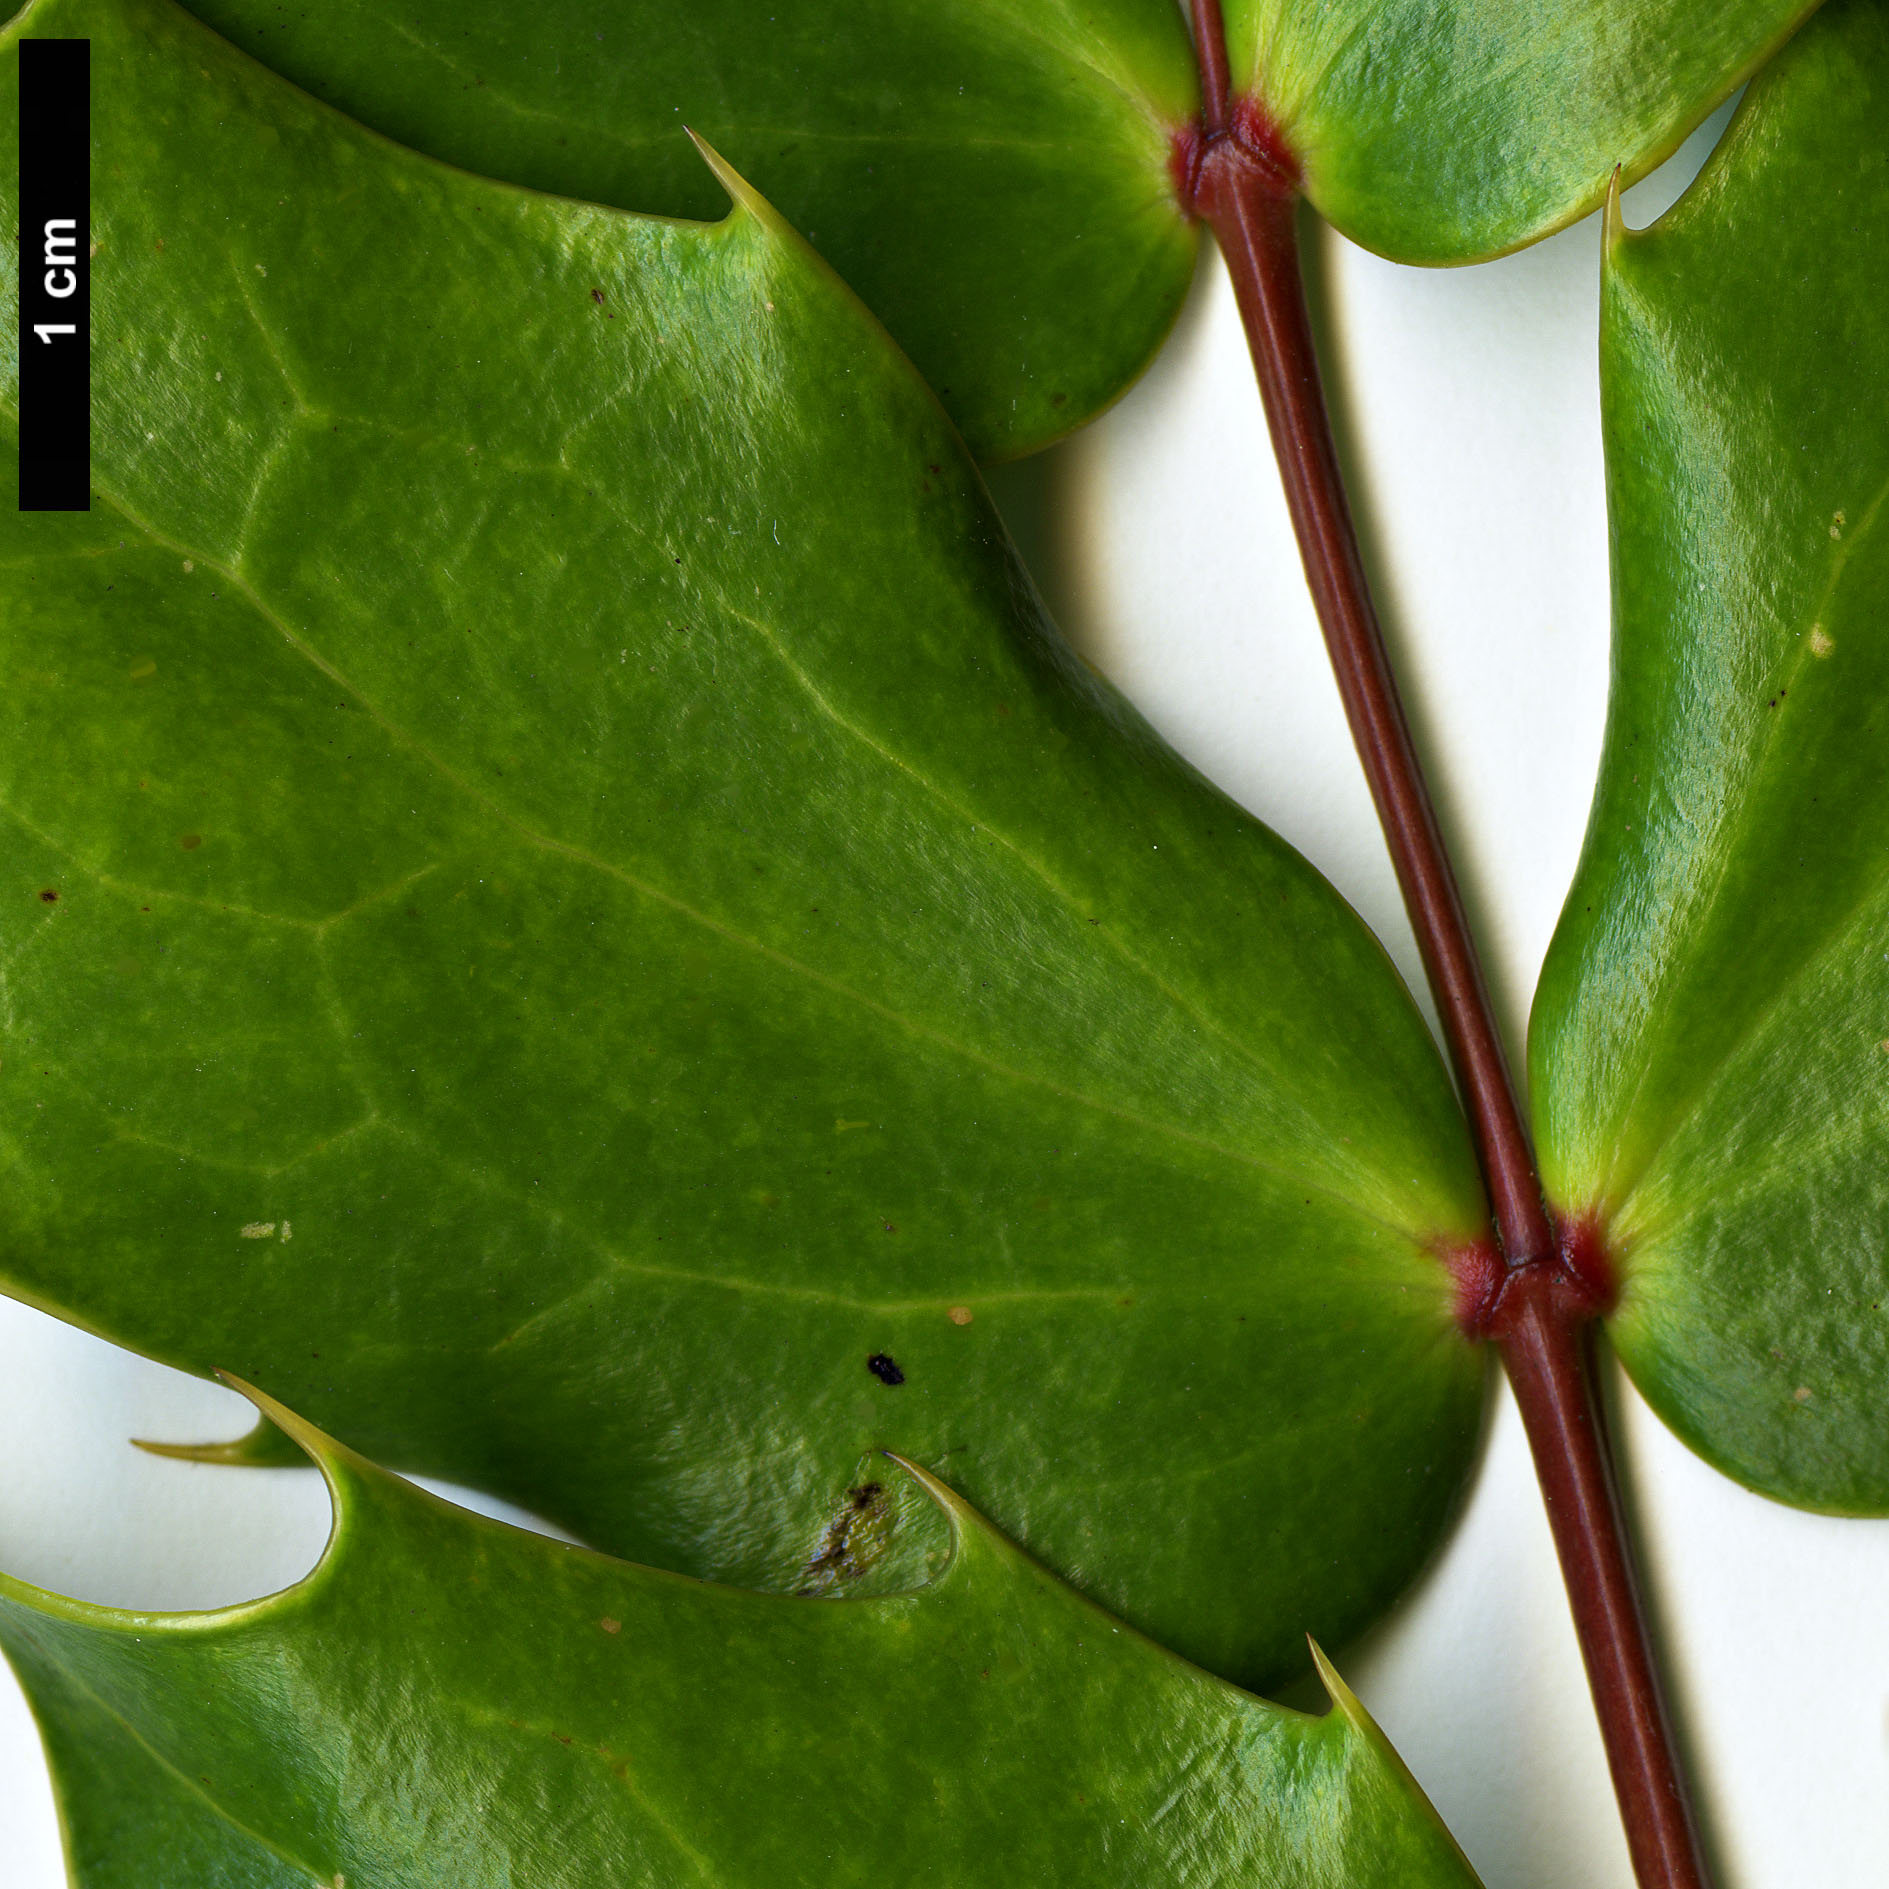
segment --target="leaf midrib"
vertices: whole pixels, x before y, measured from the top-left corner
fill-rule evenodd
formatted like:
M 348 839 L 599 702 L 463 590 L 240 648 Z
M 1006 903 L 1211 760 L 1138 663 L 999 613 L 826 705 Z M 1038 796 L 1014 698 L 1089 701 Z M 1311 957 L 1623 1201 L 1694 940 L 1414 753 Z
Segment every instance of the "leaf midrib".
M 161 532 L 94 475 L 94 493 L 150 543 L 211 567 L 309 666 L 353 698 L 390 740 L 416 757 L 467 800 L 528 845 L 607 876 L 717 936 L 890 1023 L 914 1037 L 931 1042 L 1017 1086 L 1035 1088 L 1070 1103 L 1142 1128 L 1321 1196 L 1417 1247 L 1424 1243 L 1425 1233 L 1385 1218 L 1355 1198 L 1280 1163 L 1011 1066 L 929 1024 L 919 1021 L 713 916 L 587 849 L 542 833 L 493 798 L 388 717 L 341 671 L 291 627 L 237 567 Z M 1042 883 L 1066 899 L 1050 879 Z
M 1863 887 L 1824 941 L 1800 960 L 1791 973 L 1775 985 L 1680 1100 L 1669 1109 L 1666 1125 L 1621 1185 L 1617 1166 L 1610 1169 L 1603 1195 L 1621 1212 L 1688 1121 L 1712 1101 L 1747 1044 L 1760 1033 L 1794 992 L 1847 938 L 1858 916 L 1881 891 L 1884 874 L 1880 869 Z M 1818 660 L 1807 639 L 1807 631 L 1822 625 L 1859 545 L 1871 533 L 1889 502 L 1889 482 L 1883 482 L 1852 534 L 1842 541 L 1818 599 L 1798 633 L 1798 645 L 1784 688 L 1797 680 L 1808 662 Z M 1786 725 L 1784 717 L 1768 717 L 1745 780 L 1755 780 L 1765 772 Z M 1692 926 L 1695 935 L 1707 927 L 1727 896 L 1727 878 L 1720 873 L 1704 908 Z M 1653 1072 L 1654 1059 L 1647 1057 L 1619 1121 L 1628 1123 Z
M 126 1715 L 82 1679 L 74 1666 L 62 1662 L 59 1667 L 60 1677 L 84 1695 L 96 1708 L 121 1728 L 134 1744 L 166 1775 L 182 1786 L 188 1795 L 205 1805 L 217 1820 L 254 1842 L 256 1846 L 292 1868 L 305 1872 L 315 1884 L 325 1879 L 325 1872 L 297 1856 L 230 1813 L 204 1786 L 154 1747 Z

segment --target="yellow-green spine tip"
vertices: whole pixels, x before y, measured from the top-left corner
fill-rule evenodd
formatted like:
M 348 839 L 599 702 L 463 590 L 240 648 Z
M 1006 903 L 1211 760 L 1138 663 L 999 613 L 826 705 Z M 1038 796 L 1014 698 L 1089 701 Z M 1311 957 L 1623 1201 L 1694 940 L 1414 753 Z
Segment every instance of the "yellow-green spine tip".
M 1316 1641 L 1308 1635 L 1307 1640 L 1317 1673 L 1334 1707 L 1347 1719 L 1362 1729 L 1375 1731 L 1375 1727 L 1362 1705 L 1332 1664 Z
M 772 221 L 776 214 L 763 196 L 705 139 L 690 127 L 684 126 L 686 133 L 719 183 L 723 186 L 736 206 L 765 221 Z
M 1603 247 L 1606 254 L 1611 255 L 1628 234 L 1622 210 L 1622 167 L 1616 166 L 1610 179 L 1603 212 Z

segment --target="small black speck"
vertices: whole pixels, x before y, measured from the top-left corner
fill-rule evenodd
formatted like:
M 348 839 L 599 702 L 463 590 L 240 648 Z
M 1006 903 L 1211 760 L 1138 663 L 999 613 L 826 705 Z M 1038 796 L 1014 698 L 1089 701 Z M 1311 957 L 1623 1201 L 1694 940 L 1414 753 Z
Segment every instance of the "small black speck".
M 874 1353 L 867 1359 L 866 1366 L 870 1373 L 881 1382 L 889 1387 L 896 1387 L 905 1383 L 905 1374 L 890 1355 L 883 1353 Z
M 58 900 L 59 894 L 56 888 L 48 888 L 43 890 L 38 894 L 42 902 L 53 903 Z

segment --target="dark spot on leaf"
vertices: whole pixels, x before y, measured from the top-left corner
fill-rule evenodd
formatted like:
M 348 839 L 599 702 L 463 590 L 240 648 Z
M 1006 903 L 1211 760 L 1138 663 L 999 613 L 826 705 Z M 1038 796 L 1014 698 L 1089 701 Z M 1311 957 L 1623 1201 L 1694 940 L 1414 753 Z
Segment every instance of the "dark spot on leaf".
M 1057 393 L 1052 395 L 1051 400 L 1052 406 L 1059 407 L 1066 403 L 1067 399 L 1067 395 L 1063 393 Z
M 188 833 L 181 836 L 179 840 L 180 847 L 184 850 L 191 851 L 198 849 L 202 843 L 202 839 L 200 835 L 193 833 Z
M 884 1551 L 886 1515 L 883 1484 L 870 1482 L 848 1489 L 845 1504 L 829 1525 L 818 1549 L 808 1562 L 800 1591 L 816 1593 L 831 1587 L 836 1580 L 857 1580 Z
M 602 290 L 597 287 L 593 287 L 590 291 L 591 299 L 599 306 L 603 305 L 605 299 Z
M 45 888 L 38 894 L 42 902 L 53 903 L 58 900 L 59 894 L 56 888 Z
M 891 1388 L 905 1383 L 905 1374 L 892 1357 L 884 1353 L 874 1353 L 867 1359 L 866 1366 L 870 1373 L 881 1382 Z

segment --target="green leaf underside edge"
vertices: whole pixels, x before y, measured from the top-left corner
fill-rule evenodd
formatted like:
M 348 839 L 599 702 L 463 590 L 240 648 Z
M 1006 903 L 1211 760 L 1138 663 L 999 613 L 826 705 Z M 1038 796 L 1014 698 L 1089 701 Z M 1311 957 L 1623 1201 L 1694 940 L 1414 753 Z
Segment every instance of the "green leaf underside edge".
M 1545 970 L 1531 1031 L 1544 1174 L 1556 1199 L 1609 1220 L 1627 1280 L 1614 1339 L 1639 1388 L 1694 1449 L 1754 1489 L 1813 1508 L 1864 1514 L 1889 1511 L 1889 1257 L 1889 881 L 1880 839 L 1889 815 L 1889 339 L 1880 310 L 1889 268 L 1889 15 L 1849 0 L 1826 10 L 1757 82 L 1691 193 L 1647 232 L 1611 231 L 1604 283 L 1603 388 L 1614 543 L 1615 675 L 1600 783 L 1583 860 Z
M 344 124 L 156 0 L 40 0 L 32 30 L 91 37 L 100 109 L 94 513 L 11 514 L 0 801 L 7 813 L 4 1275 L 13 1293 L 186 1369 L 235 1368 L 378 1459 L 504 1493 L 614 1553 L 744 1585 L 795 1590 L 819 1579 L 872 1449 L 934 1464 L 1031 1553 L 1189 1657 L 1255 1686 L 1302 1668 L 1304 1631 L 1337 1644 L 1385 1608 L 1444 1528 L 1474 1448 L 1483 1366 L 1455 1332 L 1435 1242 L 1473 1237 L 1481 1220 L 1475 1167 L 1435 1048 L 1374 940 L 1298 856 L 1200 782 L 1054 637 L 945 418 L 863 311 L 755 197 L 706 228 L 561 203 L 450 173 Z
M 972 0 L 900 0 L 857 11 L 793 0 L 717 0 L 681 9 L 664 0 L 547 0 L 527 11 L 466 0 L 347 0 L 302 10 L 249 0 L 206 0 L 191 10 L 253 55 L 321 98 L 411 147 L 485 175 L 631 210 L 711 218 L 720 196 L 681 136 L 685 124 L 707 139 L 789 218 L 887 324 L 985 460 L 1031 452 L 1092 417 L 1140 373 L 1175 319 L 1191 278 L 1198 243 L 1167 176 L 1170 133 L 1195 108 L 1191 51 L 1179 11 L 1140 0 L 1035 0 L 1025 9 Z
M 1242 1694 L 1157 1648 L 1057 1582 L 930 1476 L 886 1463 L 934 1504 L 951 1546 L 926 1587 L 908 1594 L 839 1602 L 754 1595 L 635 1567 L 471 1515 L 388 1475 L 258 1396 L 261 1409 L 319 1463 L 336 1507 L 330 1544 L 308 1577 L 270 1598 L 205 1614 L 137 1614 L 62 1600 L 0 1575 L 0 1631 L 59 1762 L 59 1795 L 79 1889 L 445 1882 L 461 1885 L 755 1885 L 1179 1884 L 1318 1889 L 1474 1884 L 1468 1865 L 1378 1730 L 1326 1666 L 1335 1709 L 1315 1719 Z
M 1172 183 L 1172 140 L 1199 110 L 1183 7 L 1162 0 L 894 5 L 854 18 L 808 0 L 715 0 L 684 12 L 647 0 L 600 10 L 586 0 L 555 0 L 525 16 L 489 0 L 356 0 L 296 13 L 265 0 L 198 0 L 199 16 L 314 94 L 414 147 L 487 175 L 638 210 L 711 215 L 714 200 L 673 134 L 685 122 L 704 133 L 819 247 L 907 348 L 985 460 L 1035 450 L 1101 411 L 1141 371 L 1179 310 L 1195 246 Z M 1480 260 L 1536 241 L 1595 207 L 1617 167 L 1642 176 L 1775 51 L 1811 9 L 1801 0 L 1739 0 L 1702 14 L 1671 1 L 1462 1 L 1449 7 L 1230 0 L 1226 19 L 1236 85 L 1256 95 L 1302 166 L 1310 199 L 1341 231 L 1385 255 L 1428 264 Z
M 1309 7 L 1290 0 L 1225 0 L 1233 83 L 1257 98 L 1302 167 L 1307 195 L 1322 214 L 1353 240 L 1394 259 L 1431 265 L 1483 260 L 1538 241 L 1599 205 L 1617 168 L 1630 183 L 1660 164 L 1713 109 L 1763 64 L 1815 8 L 1801 0 L 1735 0 L 1701 9 L 1675 0 L 1344 0 Z

